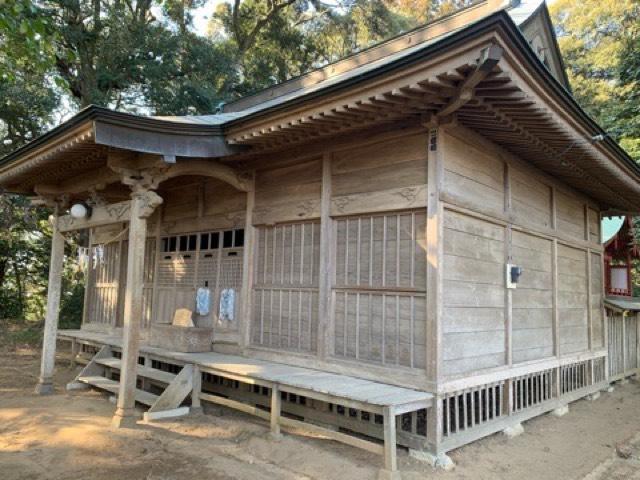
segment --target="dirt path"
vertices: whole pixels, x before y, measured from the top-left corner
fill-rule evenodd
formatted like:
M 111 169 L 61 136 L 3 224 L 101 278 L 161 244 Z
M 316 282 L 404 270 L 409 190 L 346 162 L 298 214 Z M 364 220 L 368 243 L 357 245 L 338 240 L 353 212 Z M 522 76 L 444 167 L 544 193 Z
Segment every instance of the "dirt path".
M 380 459 L 366 452 L 325 440 L 286 434 L 278 444 L 271 441 L 265 424 L 250 417 L 227 410 L 214 410 L 210 415 L 194 415 L 175 421 L 165 421 L 131 430 L 112 431 L 109 426 L 114 407 L 102 394 L 95 392 L 66 393 L 61 387 L 75 375 L 61 360 L 56 379 L 57 394 L 49 397 L 38 397 L 31 392 L 38 372 L 38 358 L 34 352 L 25 350 L 15 353 L 0 353 L 0 480 L 39 479 L 135 480 L 186 479 L 190 478 L 247 480 L 300 479 L 335 479 L 366 480 L 375 479 Z M 400 466 L 405 480 L 432 479 L 508 479 L 527 480 L 587 478 L 593 480 L 640 478 L 640 384 L 632 382 L 593 402 L 581 401 L 572 405 L 570 413 L 561 419 L 545 416 L 526 423 L 524 435 L 510 440 L 497 434 L 451 453 L 457 465 L 453 472 L 439 472 L 401 453 Z

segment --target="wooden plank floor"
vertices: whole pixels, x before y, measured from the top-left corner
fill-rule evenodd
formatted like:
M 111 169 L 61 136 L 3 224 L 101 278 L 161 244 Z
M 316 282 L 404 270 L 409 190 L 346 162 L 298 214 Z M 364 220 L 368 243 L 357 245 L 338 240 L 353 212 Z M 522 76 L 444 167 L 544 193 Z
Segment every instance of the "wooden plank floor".
M 427 407 L 434 396 L 429 393 L 366 380 L 350 376 L 330 373 L 317 370 L 238 356 L 213 352 L 199 353 L 183 353 L 142 345 L 139 352 L 193 364 L 237 376 L 255 379 L 351 400 L 376 406 L 398 406 L 423 402 Z M 121 338 L 100 333 L 77 330 L 59 330 L 58 338 L 70 340 L 74 339 L 87 341 L 102 345 L 121 346 Z

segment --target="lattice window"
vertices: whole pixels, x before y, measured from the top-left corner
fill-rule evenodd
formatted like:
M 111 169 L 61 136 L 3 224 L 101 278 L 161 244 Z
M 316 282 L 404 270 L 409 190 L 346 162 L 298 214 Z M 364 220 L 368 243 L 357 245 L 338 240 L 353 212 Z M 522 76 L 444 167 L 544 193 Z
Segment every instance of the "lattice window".
M 243 261 L 244 229 L 203 232 L 164 237 L 161 240 L 161 252 L 158 264 L 158 285 L 161 289 L 158 301 L 164 313 L 165 321 L 170 321 L 176 308 L 195 309 L 196 290 L 200 287 L 209 288 L 211 292 L 209 313 L 196 319 L 199 324 L 204 326 L 217 319 L 220 305 L 220 299 L 225 289 L 233 289 L 233 297 L 235 301 L 232 305 L 233 310 L 224 320 L 219 322 L 225 328 L 230 327 L 229 323 L 236 319 L 241 295 Z
M 299 351 L 315 351 L 317 338 L 320 231 L 319 221 L 259 227 L 257 231 L 257 252 L 256 275 L 254 289 L 254 310 L 252 324 L 252 343 L 261 346 Z
M 415 368 L 424 368 L 426 359 L 426 259 L 424 238 L 426 225 L 426 214 L 424 210 L 389 214 L 365 215 L 336 219 L 336 271 L 334 288 L 335 308 L 334 314 L 335 322 L 334 350 L 336 356 L 387 365 L 398 365 Z

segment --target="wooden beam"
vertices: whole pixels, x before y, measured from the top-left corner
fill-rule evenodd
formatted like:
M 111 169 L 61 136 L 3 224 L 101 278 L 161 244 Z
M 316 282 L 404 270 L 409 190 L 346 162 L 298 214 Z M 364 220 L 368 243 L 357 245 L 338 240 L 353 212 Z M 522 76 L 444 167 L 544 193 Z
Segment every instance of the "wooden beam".
M 67 194 L 72 195 L 90 191 L 91 189 L 101 190 L 108 185 L 119 181 L 121 176 L 110 168 L 106 167 L 96 171 L 92 171 L 75 176 L 57 184 L 39 184 L 34 187 L 34 191 L 39 195 L 56 195 Z
M 130 220 L 131 204 L 130 200 L 104 206 L 94 207 L 91 216 L 85 219 L 77 219 L 69 215 L 60 216 L 58 220 L 59 227 L 59 231 L 63 233 L 73 231 L 86 229 L 123 222 L 127 222 Z
M 250 182 L 249 178 L 233 168 L 213 160 L 182 160 L 171 166 L 157 176 L 158 183 L 180 176 L 192 175 L 210 177 L 219 179 L 233 186 L 240 191 L 247 192 L 250 188 Z
M 471 100 L 475 94 L 474 90 L 477 85 L 490 74 L 501 58 L 503 53 L 503 49 L 497 45 L 494 45 L 482 50 L 478 65 L 459 87 L 457 92 L 451 100 L 436 114 L 441 117 L 448 116 L 456 111 Z

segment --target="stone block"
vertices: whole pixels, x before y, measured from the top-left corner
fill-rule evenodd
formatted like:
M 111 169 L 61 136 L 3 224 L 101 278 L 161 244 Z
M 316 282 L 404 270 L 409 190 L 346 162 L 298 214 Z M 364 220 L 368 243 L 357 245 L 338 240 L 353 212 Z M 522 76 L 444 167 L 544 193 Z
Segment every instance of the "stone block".
M 503 430 L 503 434 L 507 436 L 509 438 L 513 438 L 518 436 L 524 433 L 524 429 L 521 423 L 516 424 L 506 428 Z
M 213 341 L 213 328 L 197 327 L 184 327 L 167 324 L 152 324 L 150 328 L 149 339 L 150 346 L 156 347 L 172 351 L 186 353 L 209 352 Z
M 565 415 L 569 412 L 569 407 L 568 405 L 564 405 L 555 409 L 551 412 L 552 415 L 556 417 L 561 417 Z
M 443 453 L 436 455 L 432 453 L 425 451 L 419 450 L 409 449 L 409 456 L 417 460 L 427 463 L 433 467 L 441 469 L 447 471 L 451 470 L 456 466 L 449 456 Z

